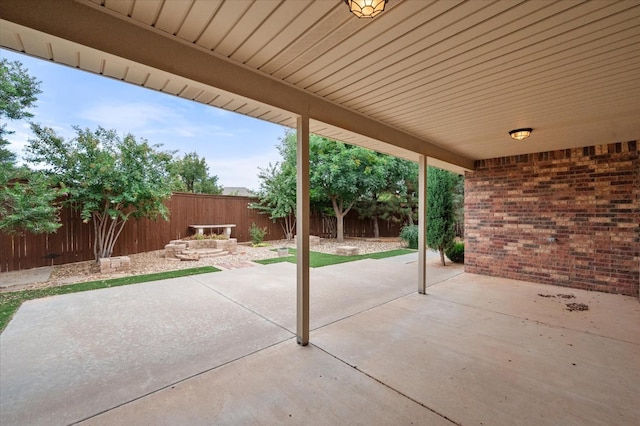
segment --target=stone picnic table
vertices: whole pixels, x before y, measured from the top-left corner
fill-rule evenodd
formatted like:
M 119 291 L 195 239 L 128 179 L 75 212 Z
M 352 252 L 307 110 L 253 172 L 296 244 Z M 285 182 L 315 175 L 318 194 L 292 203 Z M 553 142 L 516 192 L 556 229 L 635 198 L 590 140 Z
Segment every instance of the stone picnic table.
M 204 230 L 207 229 L 219 229 L 223 228 L 225 229 L 225 233 L 228 238 L 230 238 L 231 232 L 231 228 L 233 228 L 237 226 L 234 224 L 223 224 L 221 225 L 189 225 L 190 228 L 194 228 L 195 229 L 197 234 L 202 235 L 204 234 Z

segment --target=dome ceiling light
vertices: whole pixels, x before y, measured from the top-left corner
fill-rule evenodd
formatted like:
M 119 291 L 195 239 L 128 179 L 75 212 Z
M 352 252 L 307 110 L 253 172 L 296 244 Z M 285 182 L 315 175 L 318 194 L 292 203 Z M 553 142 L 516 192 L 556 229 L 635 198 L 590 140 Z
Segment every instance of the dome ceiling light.
M 350 11 L 355 15 L 360 18 L 373 18 L 383 11 L 388 0 L 344 0 L 348 6 Z
M 510 135 L 512 139 L 520 141 L 525 139 L 529 137 L 531 134 L 533 129 L 531 128 L 519 128 L 521 129 L 517 129 L 509 131 L 509 135 Z

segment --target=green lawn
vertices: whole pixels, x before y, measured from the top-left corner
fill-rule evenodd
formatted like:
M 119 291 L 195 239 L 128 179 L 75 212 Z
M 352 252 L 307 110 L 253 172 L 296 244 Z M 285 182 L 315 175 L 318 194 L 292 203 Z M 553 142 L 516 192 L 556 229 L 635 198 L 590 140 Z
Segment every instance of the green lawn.
M 359 255 L 351 256 L 346 256 L 323 253 L 310 251 L 310 267 L 314 268 L 366 259 L 380 259 L 407 254 L 416 252 L 415 250 L 407 249 L 396 249 L 390 251 Z M 263 265 L 283 262 L 296 263 L 296 249 L 289 249 L 289 256 L 255 261 L 256 263 L 265 264 Z
M 51 296 L 92 290 L 133 284 L 166 279 L 220 271 L 220 269 L 210 266 L 194 268 L 158 273 L 125 277 L 113 279 L 88 282 L 48 288 L 12 292 L 0 293 L 0 332 L 4 329 L 17 310 L 24 301 Z

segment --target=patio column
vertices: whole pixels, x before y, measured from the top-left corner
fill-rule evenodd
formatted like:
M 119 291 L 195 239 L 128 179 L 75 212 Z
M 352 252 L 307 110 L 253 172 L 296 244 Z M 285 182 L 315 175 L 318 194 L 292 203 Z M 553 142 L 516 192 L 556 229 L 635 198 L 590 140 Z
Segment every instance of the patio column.
M 418 242 L 418 291 L 421 295 L 426 293 L 426 243 L 427 221 L 427 157 L 420 154 L 419 161 L 418 188 L 419 195 L 418 218 L 418 229 L 419 233 Z
M 309 262 L 309 230 L 310 214 L 309 151 L 309 117 L 301 116 L 297 118 L 297 148 L 296 152 L 297 172 L 297 210 L 296 214 L 297 242 L 297 343 L 306 347 L 309 341 L 309 325 L 310 295 Z

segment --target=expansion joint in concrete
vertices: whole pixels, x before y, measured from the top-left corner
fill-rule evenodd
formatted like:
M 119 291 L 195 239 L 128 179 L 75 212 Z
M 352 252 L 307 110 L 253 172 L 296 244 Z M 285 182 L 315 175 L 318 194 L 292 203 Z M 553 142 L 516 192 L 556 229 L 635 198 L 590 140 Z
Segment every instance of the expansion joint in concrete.
M 204 283 L 200 281 L 195 276 L 191 277 L 197 282 L 207 289 L 217 294 L 233 303 L 250 312 L 256 315 L 271 324 L 277 327 L 295 335 L 295 332 L 286 328 L 267 317 L 256 311 L 250 308 L 222 293 L 208 286 Z
M 172 388 L 182 383 L 208 373 L 219 369 L 260 352 L 264 350 L 280 344 L 293 338 L 286 338 L 260 348 L 253 351 L 210 368 L 204 370 L 171 383 L 124 402 L 86 417 L 70 423 L 69 426 L 76 425 L 89 420 L 103 414 L 119 408 L 157 393 L 167 389 Z
M 317 345 L 312 343 L 311 345 L 316 348 L 323 352 L 329 356 L 346 365 L 356 370 L 360 373 L 372 380 L 373 380 L 386 388 L 411 401 L 419 405 L 429 411 L 441 417 L 451 423 L 451 424 L 460 426 L 462 424 L 455 421 L 443 414 L 419 401 L 404 393 L 372 375 L 358 368 L 357 365 L 350 364 L 350 363 L 337 356 Z

